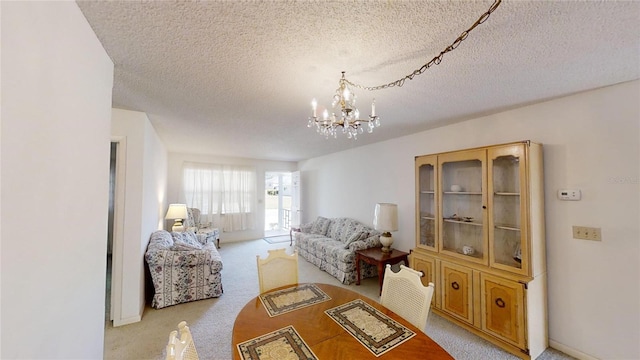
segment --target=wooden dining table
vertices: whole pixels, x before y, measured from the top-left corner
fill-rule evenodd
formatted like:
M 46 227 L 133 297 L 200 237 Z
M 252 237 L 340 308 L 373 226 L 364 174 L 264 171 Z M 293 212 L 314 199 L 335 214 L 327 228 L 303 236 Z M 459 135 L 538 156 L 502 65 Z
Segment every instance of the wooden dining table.
M 345 288 L 333 285 L 317 283 L 313 284 L 332 299 L 275 316 L 269 315 L 259 296 L 248 302 L 240 312 L 235 321 L 232 334 L 232 351 L 235 359 L 243 360 L 238 349 L 238 344 L 289 326 L 293 326 L 297 332 L 318 359 L 431 359 L 435 360 L 444 359 L 453 359 L 453 357 L 427 335 L 404 319 L 370 298 Z M 378 356 L 374 354 L 328 315 L 324 312 L 357 299 L 360 299 L 415 333 L 414 336 Z

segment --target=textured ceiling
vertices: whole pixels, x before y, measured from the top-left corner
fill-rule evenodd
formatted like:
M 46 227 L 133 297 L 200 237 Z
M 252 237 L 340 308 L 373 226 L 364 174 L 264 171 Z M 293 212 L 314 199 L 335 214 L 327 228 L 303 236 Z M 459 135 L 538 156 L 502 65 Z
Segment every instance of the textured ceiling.
M 640 1 L 504 1 L 485 23 L 478 26 L 456 50 L 445 55 L 442 63 L 398 87 L 373 92 L 355 89 L 362 112 L 368 114 L 370 101 L 375 97 L 377 114 L 382 117 L 382 126 L 372 134 L 364 133 L 355 141 L 342 136 L 327 140 L 306 126 L 312 98 L 317 98 L 320 109 L 329 106 L 342 70 L 352 82 L 366 86 L 386 84 L 409 74 L 442 51 L 492 5 L 493 1 L 267 1 L 152 2 L 124 1 L 81 1 L 77 2 L 115 65 L 113 107 L 145 112 L 169 151 L 262 159 L 296 161 L 402 136 L 462 120 L 581 91 L 640 78 Z

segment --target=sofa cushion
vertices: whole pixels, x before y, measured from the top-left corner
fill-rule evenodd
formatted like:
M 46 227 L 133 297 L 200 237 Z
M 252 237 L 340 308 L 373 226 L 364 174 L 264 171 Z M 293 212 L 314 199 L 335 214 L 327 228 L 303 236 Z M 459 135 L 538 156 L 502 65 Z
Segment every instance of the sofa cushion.
M 318 237 L 311 237 L 307 239 L 308 244 L 307 249 L 309 251 L 314 253 L 319 254 L 321 251 L 326 245 L 325 243 L 328 241 L 334 241 L 331 239 L 326 237 L 320 236 L 316 236 Z
M 203 244 L 199 241 L 197 236 L 195 232 L 191 231 L 186 231 L 182 233 L 183 240 L 187 243 L 193 246 L 201 248 Z
M 362 224 L 355 220 L 349 219 L 343 222 L 342 228 L 340 230 L 336 239 L 344 243 L 345 243 L 359 239 L 362 237 L 366 227 Z M 366 237 L 366 234 L 363 235 Z
M 358 224 L 353 230 L 350 235 L 344 243 L 344 248 L 347 249 L 351 243 L 362 240 L 366 239 L 369 235 L 369 228 L 366 226 L 362 224 Z
M 157 230 L 152 233 L 149 244 L 148 246 L 150 250 L 154 250 L 169 249 L 173 246 L 174 242 L 173 238 L 169 232 L 162 230 Z
M 181 240 L 177 240 L 179 241 L 174 241 L 174 244 L 170 249 L 174 251 L 184 251 L 201 250 L 203 246 L 195 246 Z
M 340 237 L 340 233 L 343 229 L 343 227 L 346 221 L 351 220 L 347 218 L 335 218 L 337 219 L 333 219 L 329 227 L 326 235 L 330 238 L 338 240 Z
M 365 239 L 368 235 L 371 229 L 367 226 L 353 219 L 347 218 L 340 218 L 336 219 L 333 219 L 326 235 L 331 238 L 342 242 L 346 248 L 351 242 Z
M 187 250 L 202 249 L 203 245 L 198 241 L 196 234 L 191 231 L 187 231 L 185 232 L 172 232 L 171 235 L 173 239 L 174 245 L 172 245 L 177 247 L 175 248 L 170 248 L 173 250 Z
M 379 239 L 380 233 L 374 230 L 369 235 L 369 236 L 362 240 L 355 241 L 351 243 L 347 246 L 349 250 L 354 252 L 358 250 L 362 250 L 371 248 L 380 247 L 382 246 Z
M 310 241 L 309 240 L 309 239 L 314 238 L 323 238 L 326 236 L 315 234 L 299 232 L 298 232 L 294 234 L 297 245 L 297 247 L 301 249 L 308 250 Z
M 331 220 L 323 217 L 318 217 L 311 227 L 311 231 L 309 231 L 313 234 L 323 235 L 327 235 L 327 230 L 331 224 Z
M 312 227 L 315 222 L 310 222 L 312 223 L 308 223 L 302 224 L 300 226 L 300 232 L 305 233 L 310 233 Z

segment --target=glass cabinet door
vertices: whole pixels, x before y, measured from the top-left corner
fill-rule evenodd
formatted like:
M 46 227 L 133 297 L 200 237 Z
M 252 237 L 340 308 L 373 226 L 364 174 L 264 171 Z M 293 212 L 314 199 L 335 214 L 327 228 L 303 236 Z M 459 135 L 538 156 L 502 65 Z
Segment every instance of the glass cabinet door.
M 438 168 L 440 175 L 439 182 L 441 209 L 439 215 L 440 251 L 466 260 L 484 264 L 488 264 L 488 252 L 486 220 L 487 216 L 486 195 L 486 150 L 472 150 L 467 151 L 438 155 Z
M 491 249 L 490 266 L 517 273 L 527 274 L 528 252 L 526 221 L 526 197 L 520 194 L 526 194 L 525 149 L 525 144 L 519 144 L 490 149 L 488 154 L 489 162 L 489 204 L 491 211 L 489 231 L 489 245 Z
M 437 252 L 436 239 L 437 234 L 436 230 L 437 226 L 436 221 L 436 208 L 437 204 L 435 188 L 437 176 L 436 175 L 436 156 L 422 156 L 416 158 L 416 191 L 417 195 L 416 210 L 417 217 L 416 222 L 417 229 L 416 230 L 417 237 L 416 245 L 417 247 Z

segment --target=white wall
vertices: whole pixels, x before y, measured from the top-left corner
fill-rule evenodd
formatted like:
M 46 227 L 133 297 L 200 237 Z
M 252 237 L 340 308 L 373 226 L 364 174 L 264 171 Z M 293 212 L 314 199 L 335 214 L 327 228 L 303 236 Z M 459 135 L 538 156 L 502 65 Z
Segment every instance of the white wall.
M 167 151 L 157 135 L 145 113 L 113 108 L 111 133 L 113 137 L 126 138 L 126 162 L 123 239 L 119 244 L 118 239 L 114 239 L 114 275 L 122 273 L 121 299 L 120 303 L 115 305 L 114 326 L 140 321 L 145 305 L 145 269 L 144 256 L 151 232 L 162 228 L 162 221 L 166 205 L 167 165 Z M 121 265 L 121 270 L 115 267 Z
M 1 200 L 2 226 L 0 235 L 2 287 L 1 308 L 1 359 L 95 359 L 103 357 L 106 258 L 111 97 L 113 65 L 75 2 L 4 2 L 0 3 L 2 34 L 1 182 Z
M 272 161 L 253 159 L 238 158 L 176 153 L 169 153 L 168 197 L 168 203 L 185 203 L 184 194 L 182 190 L 182 166 L 185 161 L 205 163 L 250 166 L 256 169 L 257 176 L 258 210 L 256 216 L 255 229 L 242 231 L 230 232 L 220 232 L 220 243 L 239 241 L 264 237 L 264 223 L 265 215 L 264 210 L 265 178 L 265 172 L 292 172 L 297 170 L 297 163 L 293 162 Z M 171 225 L 168 221 L 164 228 L 170 229 Z
M 348 216 L 372 225 L 375 202 L 393 202 L 399 205 L 400 230 L 394 233 L 395 246 L 405 251 L 414 247 L 414 185 L 414 156 L 528 139 L 544 144 L 544 166 L 548 278 L 549 334 L 552 345 L 576 356 L 588 355 L 604 359 L 640 359 L 640 253 L 639 240 L 640 198 L 640 107 L 640 81 L 633 81 L 467 121 L 393 140 L 301 162 L 300 169 L 302 173 L 304 222 L 312 221 L 317 216 Z M 602 243 L 572 239 L 572 224 L 602 228 Z M 583 200 L 576 202 L 558 201 L 556 191 L 561 188 L 582 189 Z M 361 185 L 348 187 L 340 186 L 348 183 Z

